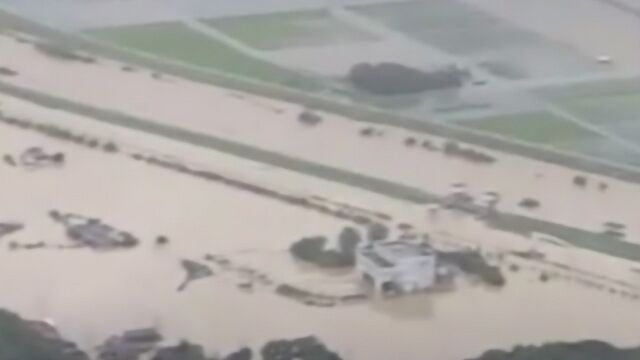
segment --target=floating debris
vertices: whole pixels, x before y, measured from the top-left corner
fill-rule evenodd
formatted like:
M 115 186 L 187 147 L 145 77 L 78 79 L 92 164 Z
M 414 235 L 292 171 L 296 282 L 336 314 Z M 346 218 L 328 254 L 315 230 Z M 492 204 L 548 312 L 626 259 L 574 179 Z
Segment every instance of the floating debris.
M 185 290 L 189 283 L 192 281 L 209 277 L 214 275 L 214 274 L 210 267 L 206 265 L 192 260 L 185 259 L 180 262 L 183 268 L 187 274 L 185 280 L 178 286 L 177 291 L 179 292 Z
M 24 225 L 19 223 L 0 223 L 0 238 L 12 234 L 21 230 L 24 228 Z
M 127 331 L 119 336 L 113 336 L 106 340 L 105 343 L 98 347 L 98 359 L 103 360 L 125 360 L 138 359 L 141 355 L 154 349 L 159 342 L 163 339 L 161 334 L 155 328 L 145 328 L 141 329 Z

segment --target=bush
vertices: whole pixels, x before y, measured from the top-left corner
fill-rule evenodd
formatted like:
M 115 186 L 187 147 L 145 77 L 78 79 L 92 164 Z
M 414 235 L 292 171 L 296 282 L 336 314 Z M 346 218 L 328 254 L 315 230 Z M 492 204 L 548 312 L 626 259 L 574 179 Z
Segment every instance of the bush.
M 406 146 L 411 147 L 415 146 L 417 142 L 417 140 L 415 138 L 411 137 L 407 137 L 404 142 Z
M 119 149 L 117 145 L 115 143 L 111 142 L 108 142 L 103 145 L 103 149 L 105 152 L 112 153 L 119 151 Z
M 456 251 L 452 252 L 440 252 L 439 256 L 442 261 L 451 263 L 459 268 L 464 273 L 477 276 L 485 283 L 492 286 L 501 287 L 505 285 L 506 281 L 499 267 L 490 265 L 487 262 L 478 252 L 468 251 Z
M 573 181 L 574 185 L 581 187 L 585 187 L 587 184 L 587 179 L 585 176 L 577 175 L 573 178 Z
M 522 200 L 521 200 L 519 204 L 517 204 L 521 207 L 529 209 L 534 209 L 539 207 L 540 206 L 540 202 L 537 200 L 530 198 L 526 198 Z
M 16 71 L 6 67 L 0 67 L 0 75 L 5 76 L 14 76 L 18 75 L 18 71 L 17 73 Z
M 325 250 L 327 239 L 321 236 L 303 238 L 290 246 L 290 253 L 297 259 L 311 263 L 324 268 L 347 267 L 355 265 L 355 245 L 352 245 L 350 235 L 347 234 L 348 240 L 339 243 L 347 250 L 352 247 L 354 252 L 347 252 L 342 249 L 338 250 Z
M 62 153 L 57 153 L 53 155 L 52 154 L 51 159 L 52 161 L 58 164 L 61 164 L 65 162 L 65 155 Z
M 363 137 L 364 136 L 368 137 L 374 135 L 374 133 L 375 129 L 371 127 L 367 127 L 362 129 L 361 128 L 360 133 Z
M 306 110 L 301 112 L 298 116 L 298 120 L 303 124 L 311 126 L 314 126 L 318 124 L 323 121 L 322 117 L 313 112 L 309 110 Z
M 303 238 L 290 246 L 290 251 L 294 257 L 301 260 L 315 263 L 317 258 L 324 252 L 324 248 L 327 241 L 326 237 L 319 236 L 314 237 L 309 237 Z
M 156 238 L 156 244 L 159 245 L 165 245 L 169 243 L 169 241 L 168 237 L 161 235 Z

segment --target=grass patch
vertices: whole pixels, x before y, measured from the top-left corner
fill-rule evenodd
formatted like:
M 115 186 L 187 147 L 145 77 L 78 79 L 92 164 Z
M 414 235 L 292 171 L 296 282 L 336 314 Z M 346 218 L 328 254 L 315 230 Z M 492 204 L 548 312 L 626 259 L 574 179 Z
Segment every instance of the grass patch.
M 623 79 L 599 80 L 583 82 L 576 84 L 544 86 L 536 89 L 535 93 L 545 98 L 555 102 L 568 101 L 582 98 L 611 97 L 621 95 L 640 93 L 640 77 L 629 77 L 631 78 Z
M 535 232 L 547 234 L 565 241 L 577 247 L 606 254 L 612 256 L 634 261 L 640 262 L 640 245 L 619 240 L 614 237 L 601 233 L 597 233 L 550 222 L 513 214 L 499 213 L 488 219 L 489 225 L 501 230 L 512 232 L 523 235 L 528 236 Z
M 551 113 L 545 112 L 534 112 L 532 113 L 498 116 L 476 119 L 472 119 L 459 122 L 459 124 L 465 126 L 498 134 L 503 136 L 510 137 L 533 143 L 549 145 L 554 145 L 575 142 L 580 142 L 587 139 L 599 137 L 599 135 L 561 118 Z
M 471 54 L 485 51 L 516 47 L 527 46 L 543 40 L 540 36 L 518 28 L 504 21 L 466 4 L 453 0 L 432 0 L 430 1 L 413 1 L 386 3 L 352 7 L 356 12 L 381 22 L 394 29 L 402 32 L 419 40 L 439 47 L 455 54 Z
M 278 83 L 295 88 L 307 90 L 316 90 L 320 85 L 318 80 L 245 55 L 230 47 L 212 38 L 194 31 L 179 23 L 159 23 L 155 24 L 129 26 L 114 28 L 91 29 L 87 33 L 100 39 L 114 43 L 121 46 L 198 66 L 212 68 L 218 70 L 264 81 Z
M 627 124 L 640 123 L 640 92 L 622 93 L 618 95 L 586 98 L 580 98 L 564 102 L 561 106 L 571 112 L 586 119 L 590 122 L 600 124 Z
M 209 20 L 203 20 L 209 25 L 246 44 L 258 49 L 271 50 L 295 47 L 316 46 L 367 41 L 373 41 L 377 39 L 374 35 L 359 30 L 333 17 L 328 10 L 314 10 L 306 11 L 243 16 Z

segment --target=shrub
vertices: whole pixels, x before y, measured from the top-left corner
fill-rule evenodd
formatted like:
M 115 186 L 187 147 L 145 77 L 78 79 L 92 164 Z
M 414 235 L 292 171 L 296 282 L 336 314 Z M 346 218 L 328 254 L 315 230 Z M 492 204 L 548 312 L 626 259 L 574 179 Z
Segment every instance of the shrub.
M 294 257 L 301 260 L 315 263 L 320 255 L 324 252 L 324 248 L 327 240 L 325 237 L 319 236 L 309 237 L 303 238 L 290 246 L 290 251 Z
M 119 149 L 117 145 L 115 143 L 111 142 L 108 142 L 103 145 L 103 147 L 104 151 L 110 153 L 114 153 L 118 151 L 119 151 Z
M 169 243 L 169 241 L 168 237 L 164 236 L 165 235 L 161 235 L 156 238 L 156 244 L 159 245 L 165 245 Z
M 0 75 L 5 76 L 14 76 L 18 75 L 18 72 L 9 68 L 5 67 L 0 67 Z
M 574 175 L 573 181 L 574 185 L 581 187 L 583 187 L 587 185 L 587 179 L 585 176 L 577 175 L 575 177 Z
M 304 110 L 298 115 L 298 119 L 301 123 L 306 125 L 313 126 L 318 125 L 323 120 L 322 117 L 313 112 L 309 110 Z
M 411 137 L 407 137 L 404 142 L 406 146 L 411 147 L 415 146 L 417 142 L 417 140 L 415 138 Z
M 363 137 L 364 136 L 368 137 L 374 135 L 375 129 L 371 127 L 367 127 L 362 129 L 361 128 L 360 133 Z
M 530 198 L 526 198 L 522 200 L 521 200 L 519 204 L 519 206 L 524 208 L 531 209 L 537 208 L 540 206 L 540 202 L 537 200 Z
M 99 146 L 99 142 L 98 140 L 94 138 L 89 138 L 91 139 L 86 140 L 86 145 L 90 147 L 91 148 L 95 148 Z

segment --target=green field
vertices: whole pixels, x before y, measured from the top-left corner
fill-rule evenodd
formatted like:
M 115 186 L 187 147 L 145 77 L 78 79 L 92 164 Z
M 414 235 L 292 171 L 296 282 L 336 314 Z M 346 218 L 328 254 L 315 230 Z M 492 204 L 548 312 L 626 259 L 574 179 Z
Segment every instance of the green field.
M 246 44 L 255 48 L 265 50 L 274 50 L 295 47 L 315 46 L 368 41 L 376 41 L 376 37 L 346 24 L 333 17 L 328 10 L 314 10 L 313 11 L 280 13 L 234 17 L 202 21 L 209 25 Z
M 513 138 L 537 144 L 552 145 L 559 145 L 576 142 L 582 142 L 586 140 L 595 139 L 599 137 L 599 135 L 548 112 L 541 111 L 528 113 L 497 116 L 475 119 L 470 119 L 458 122 L 458 124 L 472 128 L 492 132 L 507 137 Z
M 320 85 L 318 80 L 248 56 L 212 38 L 194 31 L 179 23 L 171 23 L 161 23 L 89 30 L 87 33 L 97 38 L 122 46 L 147 53 L 197 66 L 204 67 L 259 80 L 281 84 L 296 88 L 307 90 L 316 90 Z
M 427 1 L 415 0 L 411 1 L 384 3 L 351 7 L 354 11 L 427 44 L 452 54 L 468 57 L 484 64 L 486 70 L 497 76 L 509 79 L 518 79 L 536 77 L 578 75 L 602 70 L 591 59 L 569 45 L 550 39 L 539 34 L 522 28 L 512 23 L 494 16 L 463 1 L 453 0 L 431 0 Z
M 529 32 L 525 31 L 461 2 L 453 0 L 431 0 L 429 1 L 411 1 L 395 3 L 384 3 L 354 7 L 352 9 L 361 14 L 367 16 L 415 38 L 450 52 L 461 55 L 519 46 L 526 46 L 538 41 L 538 36 Z
M 573 113 L 582 117 L 592 123 L 607 126 L 625 125 L 624 124 L 640 126 L 640 92 L 638 93 L 632 93 L 598 97 L 592 98 L 580 98 L 564 102 L 562 106 Z

